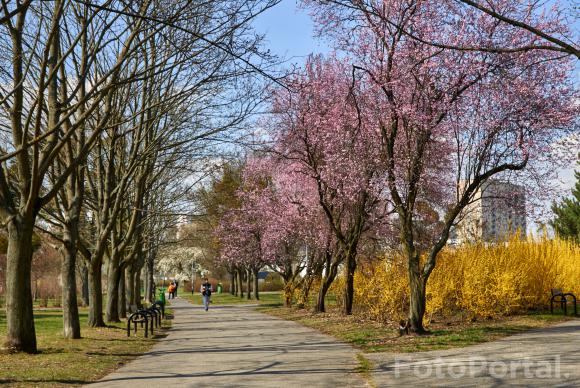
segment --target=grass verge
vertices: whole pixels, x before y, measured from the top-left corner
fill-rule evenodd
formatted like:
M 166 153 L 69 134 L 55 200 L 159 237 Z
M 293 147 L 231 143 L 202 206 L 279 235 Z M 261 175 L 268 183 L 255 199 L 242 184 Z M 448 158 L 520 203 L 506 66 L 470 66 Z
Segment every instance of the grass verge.
M 216 305 L 254 304 L 266 305 L 272 307 L 281 306 L 283 302 L 281 292 L 262 292 L 259 294 L 260 300 L 242 298 L 226 293 L 218 294 L 214 292 L 211 296 L 211 304 Z M 178 297 L 187 299 L 191 304 L 202 305 L 202 296 L 198 293 L 192 294 L 190 293 L 182 292 L 178 293 Z
M 398 353 L 426 351 L 462 347 L 495 340 L 506 336 L 524 332 L 531 329 L 543 327 L 566 320 L 571 318 L 560 315 L 541 314 L 512 316 L 499 319 L 473 322 L 447 321 L 432 323 L 430 327 L 431 334 L 421 336 L 409 335 L 398 337 L 398 331 L 394 325 L 387 325 L 369 320 L 359 315 L 343 316 L 337 311 L 333 310 L 327 313 L 316 314 L 306 310 L 278 307 L 259 307 L 259 311 L 288 320 L 294 321 L 333 336 L 341 340 L 351 344 L 365 352 L 394 352 Z
M 10 354 L 0 354 L 0 385 L 5 384 L 12 387 L 25 387 L 36 386 L 49 387 L 78 386 L 95 381 L 123 365 L 151 348 L 157 338 L 163 336 L 163 331 L 156 329 L 154 338 L 143 338 L 143 329 L 137 331 L 137 336 L 126 337 L 126 322 L 112 324 L 105 328 L 90 328 L 86 326 L 89 311 L 81 309 L 80 314 L 82 339 L 70 340 L 62 338 L 62 310 L 34 311 L 36 333 L 39 353 L 31 355 L 22 353 Z M 0 311 L 0 337 L 6 336 L 5 311 Z M 163 321 L 163 328 L 170 327 L 170 321 Z
M 377 387 L 372 378 L 371 372 L 373 368 L 373 363 L 365 357 L 363 353 L 357 353 L 356 356 L 358 362 L 358 366 L 355 370 L 355 372 L 359 373 L 363 379 L 367 382 L 367 386 L 373 388 Z

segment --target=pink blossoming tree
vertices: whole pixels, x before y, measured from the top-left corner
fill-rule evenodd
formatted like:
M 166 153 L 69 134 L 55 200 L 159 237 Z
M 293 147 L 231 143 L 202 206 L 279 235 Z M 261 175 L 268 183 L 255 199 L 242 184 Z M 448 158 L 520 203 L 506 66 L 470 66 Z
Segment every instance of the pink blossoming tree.
M 551 143 L 572 126 L 579 109 L 573 103 L 579 96 L 570 81 L 572 68 L 571 57 L 556 50 L 546 50 L 536 47 L 525 50 L 479 50 L 486 47 L 521 47 L 538 43 L 538 37 L 529 31 L 510 24 L 498 22 L 497 18 L 476 8 L 462 6 L 453 1 L 354 0 L 350 1 L 308 1 L 321 33 L 331 37 L 338 48 L 348 53 L 353 65 L 353 86 L 369 93 L 358 108 L 364 122 L 375 123 L 381 135 L 373 143 L 385 172 L 384 186 L 395 208 L 401 246 L 407 258 L 410 292 L 409 318 L 413 332 L 423 333 L 427 281 L 436 265 L 439 252 L 446 244 L 452 229 L 463 209 L 473 200 L 477 191 L 492 178 L 504 179 L 521 174 L 545 153 Z M 442 221 L 428 243 L 418 245 L 417 205 L 425 201 L 442 216 Z M 533 22 L 557 33 L 567 30 L 557 12 L 550 19 L 538 17 Z M 522 9 L 526 5 L 517 1 L 497 1 L 507 7 Z
M 372 104 L 365 103 L 366 93 L 364 85 L 356 83 L 347 60 L 340 60 L 334 57 L 326 59 L 315 57 L 309 59 L 303 71 L 287 80 L 288 89 L 278 89 L 273 92 L 273 114 L 268 124 L 275 140 L 274 153 L 287 170 L 287 176 L 302 181 L 305 187 L 313 186 L 317 210 L 324 215 L 331 237 L 322 229 L 318 247 L 325 252 L 332 252 L 332 256 L 324 266 L 324 273 L 317 305 L 318 311 L 324 311 L 324 297 L 338 272 L 339 265 L 344 262 L 346 284 L 344 305 L 344 313 L 349 315 L 352 311 L 354 289 L 354 275 L 357 265 L 357 251 L 362 237 L 384 220 L 388 210 L 383 193 L 384 169 L 379 148 L 375 146 L 381 141 L 377 122 L 369 119 L 374 117 Z

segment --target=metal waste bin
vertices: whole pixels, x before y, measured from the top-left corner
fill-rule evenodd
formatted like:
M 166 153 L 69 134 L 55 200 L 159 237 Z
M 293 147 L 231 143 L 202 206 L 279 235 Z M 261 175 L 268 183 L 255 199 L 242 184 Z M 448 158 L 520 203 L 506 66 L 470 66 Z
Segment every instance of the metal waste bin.
M 217 293 L 220 294 L 222 293 L 223 289 L 223 285 L 220 283 L 218 283 L 217 286 Z
M 166 289 L 164 288 L 159 288 L 159 301 L 164 305 L 166 304 L 166 300 L 165 295 Z

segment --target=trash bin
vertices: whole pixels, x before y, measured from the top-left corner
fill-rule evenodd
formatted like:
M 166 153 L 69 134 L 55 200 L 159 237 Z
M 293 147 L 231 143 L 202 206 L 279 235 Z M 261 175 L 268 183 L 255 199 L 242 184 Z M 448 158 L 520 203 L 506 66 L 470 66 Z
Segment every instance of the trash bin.
M 164 306 L 166 304 L 165 293 L 166 289 L 164 288 L 159 288 L 159 301 L 163 303 Z
M 222 293 L 223 289 L 223 285 L 220 283 L 218 283 L 217 286 L 217 293 L 220 294 Z

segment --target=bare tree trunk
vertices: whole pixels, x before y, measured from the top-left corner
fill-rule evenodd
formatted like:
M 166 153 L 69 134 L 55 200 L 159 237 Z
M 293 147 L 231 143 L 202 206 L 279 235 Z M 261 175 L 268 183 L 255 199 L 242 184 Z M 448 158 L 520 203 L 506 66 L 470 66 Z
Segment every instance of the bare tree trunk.
M 315 307 L 315 312 L 325 312 L 325 298 L 328 291 L 332 283 L 335 279 L 338 271 L 338 265 L 339 261 L 335 261 L 331 262 L 331 260 L 327 258 L 325 273 L 322 280 L 319 291 L 318 296 L 317 303 Z
M 32 241 L 34 218 L 22 219 L 19 214 L 8 221 L 8 241 L 6 275 L 6 311 L 7 337 L 5 346 L 10 349 L 30 353 L 37 353 L 37 347 L 33 314 L 33 307 L 31 283 Z
M 419 256 L 414 256 L 409 259 L 409 277 L 411 294 L 410 292 L 410 303 L 409 318 L 412 331 L 418 334 L 422 334 L 427 333 L 423 326 L 423 322 L 426 306 L 426 280 L 421 275 L 419 267 Z
M 151 252 L 147 252 L 146 273 L 146 282 L 145 301 L 150 304 L 154 302 L 156 297 L 155 293 L 154 282 L 154 265 L 152 256 Z M 193 288 L 193 283 L 192 286 Z
M 87 266 L 84 262 L 80 267 L 81 293 L 81 299 L 83 307 L 85 307 L 89 306 L 89 289 L 88 270 Z
M 33 300 L 35 302 L 36 302 L 39 296 L 38 293 L 38 280 L 35 275 L 34 283 Z
M 229 291 L 231 295 L 236 295 L 235 280 L 235 273 L 233 270 L 229 273 L 230 277 L 230 289 Z
M 118 290 L 118 306 L 119 318 L 127 318 L 127 306 L 125 280 L 125 274 L 126 270 L 124 267 L 120 269 L 119 283 Z
M 134 290 L 133 295 L 135 304 L 139 307 L 142 307 L 141 298 L 141 268 L 139 267 L 134 270 Z
M 243 278 L 242 271 L 243 270 L 239 269 L 237 271 L 237 279 L 238 277 L 237 285 L 239 292 L 239 297 L 242 298 L 244 297 L 243 286 Z
M 119 304 L 119 287 L 121 272 L 119 261 L 118 253 L 113 252 L 109 261 L 109 264 L 107 280 L 107 294 L 106 317 L 106 322 L 120 322 L 118 306 Z
M 259 285 L 258 272 L 259 272 L 258 268 L 254 268 L 253 270 L 254 282 L 254 296 L 256 300 L 259 300 Z
M 102 285 L 101 274 L 102 270 L 100 262 L 99 265 L 91 264 L 89 268 L 89 312 L 88 325 L 91 327 L 106 327 L 105 323 L 103 319 L 102 302 Z
M 246 279 L 246 283 L 247 299 L 250 300 L 251 298 L 251 279 L 252 277 L 251 272 L 249 268 L 247 268 L 246 271 L 247 278 Z
M 239 281 L 238 276 L 238 272 L 236 269 L 234 272 L 234 295 L 237 296 L 238 296 L 240 287 L 238 281 Z
M 131 312 L 134 312 L 132 306 L 136 305 L 135 301 L 134 292 L 135 288 L 134 283 L 135 278 L 134 277 L 133 270 L 133 266 L 131 265 L 127 268 L 126 273 L 126 277 L 127 283 L 126 285 L 127 303 L 130 307 L 131 308 Z
M 351 252 L 347 253 L 346 268 L 345 266 L 346 276 L 345 289 L 344 300 L 343 313 L 346 315 L 351 315 L 354 297 L 354 276 L 356 269 L 357 264 L 356 259 L 356 255 Z
M 145 264 L 147 271 L 147 288 L 145 292 L 145 301 L 148 303 L 153 303 L 157 297 L 155 294 L 155 280 L 153 277 L 155 269 L 154 270 L 153 254 L 150 248 L 147 251 L 147 263 Z M 194 286 L 192 283 L 192 287 Z M 192 282 L 193 284 L 193 279 Z
M 70 339 L 81 339 L 79 315 L 77 301 L 76 268 L 77 245 L 78 227 L 76 220 L 71 220 L 63 225 L 63 242 L 61 246 L 62 268 L 61 266 L 62 284 L 62 300 L 64 337 Z

